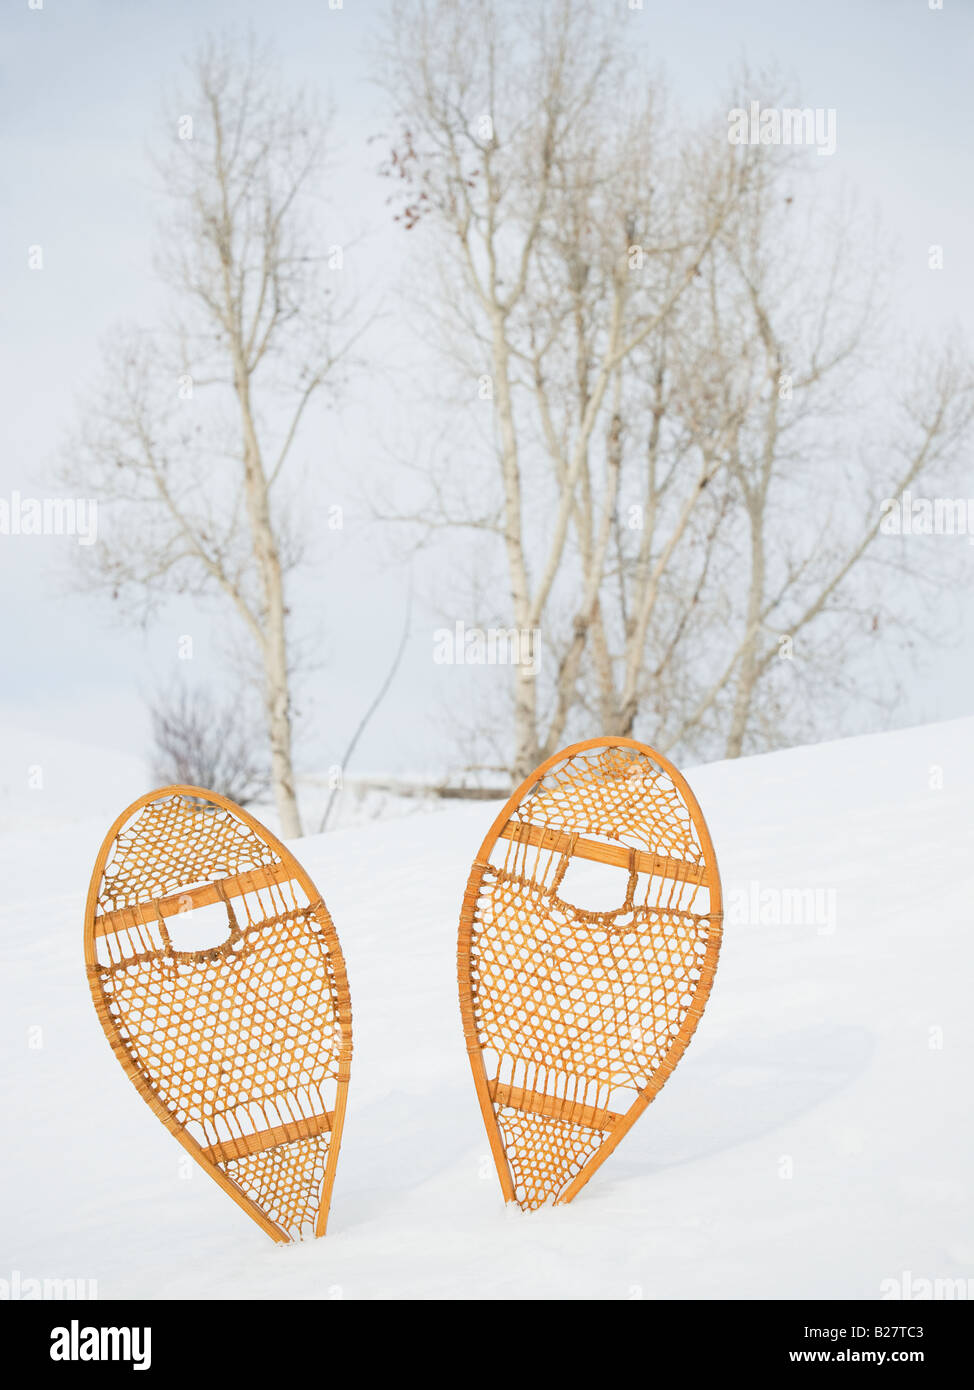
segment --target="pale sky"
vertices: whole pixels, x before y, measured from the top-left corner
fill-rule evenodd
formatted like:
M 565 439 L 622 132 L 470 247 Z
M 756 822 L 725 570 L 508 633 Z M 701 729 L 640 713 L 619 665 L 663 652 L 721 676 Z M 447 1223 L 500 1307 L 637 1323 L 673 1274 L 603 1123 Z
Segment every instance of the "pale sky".
M 393 310 L 393 289 L 408 272 L 409 240 L 390 222 L 386 185 L 376 175 L 387 121 L 369 74 L 367 35 L 383 22 L 379 0 L 346 0 L 339 11 L 317 0 L 44 0 L 41 10 L 8 0 L 0 20 L 3 68 L 0 233 L 4 450 L 0 462 L 0 496 L 44 494 L 79 395 L 97 368 L 99 346 L 121 321 L 151 322 L 161 296 L 151 274 L 154 211 L 144 150 L 159 130 L 165 90 L 178 79 L 181 60 L 211 30 L 252 28 L 275 41 L 286 72 L 334 97 L 341 148 L 334 179 L 333 241 L 349 242 L 361 232 L 358 271 Z M 946 0 L 938 12 L 924 0 L 664 0 L 646 0 L 642 12 L 629 14 L 627 0 L 607 0 L 646 57 L 647 72 L 662 65 L 677 103 L 693 115 L 717 107 L 735 62 L 780 66 L 806 105 L 837 109 L 837 148 L 828 177 L 846 180 L 868 208 L 876 208 L 897 251 L 896 306 L 903 320 L 934 334 L 956 321 L 968 330 L 974 316 L 972 132 L 974 128 L 974 3 Z M 122 625 L 109 608 L 63 591 L 63 551 L 71 539 L 0 536 L 4 647 L 0 718 L 18 729 L 143 753 L 147 742 L 144 697 L 170 670 L 178 635 L 210 630 L 190 603 L 178 603 L 146 634 Z M 330 420 L 321 496 L 346 503 L 350 520 L 340 538 L 321 529 L 311 582 L 320 607 L 323 665 L 308 687 L 309 730 L 299 760 L 306 766 L 334 761 L 385 672 L 401 624 L 404 581 L 385 536 L 358 516 L 355 479 L 410 407 L 378 367 L 413 349 L 403 331 L 384 325 L 369 342 L 378 370 L 358 383 L 352 402 Z M 442 738 L 443 669 L 431 663 L 432 630 L 441 620 L 419 605 L 406 661 L 390 698 L 359 750 L 355 768 L 399 770 L 448 765 L 453 752 Z M 974 597 L 957 648 L 915 679 L 899 723 L 974 713 Z M 926 252 L 932 243 L 944 246 L 945 270 L 930 272 Z M 28 247 L 43 247 L 43 270 L 28 269 Z

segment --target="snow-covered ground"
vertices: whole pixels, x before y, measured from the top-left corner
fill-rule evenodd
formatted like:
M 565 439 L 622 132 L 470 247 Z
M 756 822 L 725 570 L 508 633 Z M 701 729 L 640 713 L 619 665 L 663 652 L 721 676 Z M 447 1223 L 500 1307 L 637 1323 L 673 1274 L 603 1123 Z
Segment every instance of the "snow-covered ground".
M 110 820 L 140 789 L 136 767 L 106 756 L 102 775 L 55 784 L 71 756 L 49 758 L 46 786 L 13 796 L 6 769 L 33 761 L 22 738 L 5 748 L 0 792 L 2 1107 L 3 1118 L 0 1277 L 96 1280 L 100 1297 L 880 1297 L 904 1278 L 974 1278 L 970 1184 L 974 953 L 974 719 L 692 769 L 690 775 L 717 845 L 727 913 L 723 951 L 710 1004 L 684 1061 L 643 1118 L 572 1205 L 526 1215 L 502 1205 L 467 1065 L 456 1004 L 454 945 L 458 911 L 470 861 L 496 809 L 480 802 L 336 831 L 295 845 L 333 912 L 348 962 L 356 1042 L 348 1116 L 327 1238 L 292 1247 L 275 1246 L 191 1163 L 138 1097 L 108 1047 L 91 1004 L 82 967 L 82 914 L 90 864 Z

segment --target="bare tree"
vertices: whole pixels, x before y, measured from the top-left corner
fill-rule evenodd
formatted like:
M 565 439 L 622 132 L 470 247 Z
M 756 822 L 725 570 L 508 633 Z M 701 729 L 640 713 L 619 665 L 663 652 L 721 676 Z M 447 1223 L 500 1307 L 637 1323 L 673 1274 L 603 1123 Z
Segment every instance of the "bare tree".
M 402 124 L 387 170 L 401 192 L 399 220 L 434 255 L 436 280 L 424 274 L 424 293 L 448 360 L 489 401 L 490 425 L 430 462 L 422 504 L 390 514 L 424 528 L 492 536 L 507 579 L 503 595 L 470 577 L 469 591 L 487 594 L 487 622 L 542 633 L 546 673 L 513 667 L 510 769 L 516 779 L 575 731 L 631 733 L 649 719 L 658 747 L 731 756 L 784 741 L 807 719 L 821 733 L 833 690 L 849 683 L 859 700 L 884 697 L 853 674 L 858 651 L 905 629 L 914 600 L 909 569 L 877 551 L 881 499 L 921 479 L 956 475 L 970 427 L 970 370 L 960 354 L 936 352 L 900 399 L 884 321 L 855 215 L 844 218 L 813 181 L 801 151 L 729 145 L 726 109 L 694 129 L 667 118 L 661 84 L 645 76 L 618 20 L 584 0 L 547 0 L 529 12 L 496 0 L 429 0 L 403 8 L 383 56 L 385 82 Z M 744 75 L 750 96 L 770 83 Z M 882 448 L 875 427 L 896 424 Z M 464 557 L 491 555 L 486 547 L 467 546 Z
M 506 622 L 525 634 L 541 630 L 557 671 L 550 709 L 543 708 L 535 672 L 527 662 L 513 665 L 513 774 L 522 777 L 559 738 L 575 703 L 582 654 L 592 628 L 599 642 L 598 598 L 610 550 L 619 472 L 619 409 L 626 382 L 644 350 L 670 320 L 737 192 L 743 169 L 720 150 L 704 178 L 670 187 L 654 201 L 643 182 L 657 118 L 635 55 L 627 55 L 613 24 L 584 0 L 546 0 L 527 14 L 486 1 L 434 0 L 398 8 L 383 59 L 386 86 L 396 99 L 402 132 L 388 168 L 402 188 L 401 219 L 408 229 L 425 223 L 435 244 L 441 292 L 436 308 L 451 354 L 466 365 L 470 381 L 485 380 L 493 409 L 496 506 L 477 513 L 456 510 L 444 492 L 423 512 L 437 524 L 478 527 L 498 535 L 506 563 Z M 574 547 L 583 575 L 560 633 L 555 615 L 564 604 L 563 577 Z M 641 274 L 632 274 L 631 256 L 638 236 Z
M 203 690 L 182 686 L 156 699 L 151 707 L 153 746 L 153 774 L 159 785 L 175 783 L 192 785 L 215 791 L 244 806 L 266 795 L 271 786 L 264 742 L 237 698 L 220 702 Z
M 328 124 L 306 94 L 291 89 L 252 40 L 242 51 L 229 42 L 208 41 L 191 65 L 189 87 L 172 119 L 170 146 L 159 162 L 160 183 L 170 210 L 160 242 L 158 266 L 171 292 L 171 312 L 158 330 L 120 332 L 106 354 L 104 388 L 86 406 L 69 467 L 98 496 L 109 501 L 110 535 L 96 549 L 94 581 L 150 610 L 169 592 L 218 597 L 233 614 L 257 662 L 269 746 L 271 777 L 283 835 L 302 834 L 294 778 L 287 573 L 300 558 L 299 530 L 291 524 L 281 482 L 312 404 L 335 380 L 354 338 L 351 305 L 341 308 L 332 271 L 342 252 L 324 248 L 318 207 L 323 189 Z
M 974 380 L 969 363 L 953 343 L 900 358 L 891 345 L 890 321 L 880 299 L 874 241 L 864 237 L 853 213 L 820 206 L 812 189 L 788 162 L 770 158 L 767 179 L 752 185 L 725 225 L 704 263 L 705 300 L 682 345 L 696 388 L 679 391 L 673 412 L 702 450 L 716 440 L 727 519 L 716 534 L 710 584 L 704 589 L 697 635 L 712 657 L 685 706 L 666 716 L 663 738 L 679 746 L 701 746 L 699 735 L 710 730 L 702 746 L 731 758 L 823 731 L 842 705 L 873 698 L 888 705 L 887 692 L 865 676 L 861 654 L 906 633 L 919 574 L 906 556 L 881 551 L 881 502 L 924 480 L 943 480 L 962 471 L 974 413 Z M 926 559 L 925 583 L 933 583 L 938 574 Z M 719 627 L 709 621 L 709 606 L 720 613 Z
M 713 440 L 692 441 L 671 429 L 672 395 L 678 388 L 679 341 L 698 300 L 701 267 L 733 210 L 765 176 L 756 160 L 732 160 L 726 148 L 705 139 L 706 131 L 675 132 L 663 113 L 663 93 L 658 86 L 626 99 L 606 128 L 604 108 L 592 112 L 580 178 L 577 174 L 578 136 L 559 186 L 564 195 L 544 244 L 553 254 L 542 289 L 548 300 L 533 307 L 533 322 L 545 323 L 552 303 L 561 303 L 568 331 L 561 365 L 553 334 L 531 361 L 534 393 L 548 448 L 558 476 L 567 477 L 563 440 L 574 414 L 588 409 L 606 330 L 606 305 L 615 305 L 606 283 L 619 287 L 624 349 L 614 360 L 598 438 L 585 447 L 572 500 L 573 550 L 565 556 L 566 586 L 571 588 L 570 620 L 556 640 L 556 682 L 543 752 L 557 748 L 580 713 L 603 729 L 629 734 L 638 710 L 642 675 L 654 617 L 667 590 L 682 632 L 699 597 L 697 583 L 672 584 L 676 563 L 691 537 L 712 531 L 709 487 L 720 468 Z M 657 684 L 680 654 L 679 642 L 669 641 L 660 652 L 654 675 Z M 623 529 L 640 537 L 635 555 L 627 555 Z M 639 498 L 626 509 L 635 525 L 622 527 L 623 495 Z M 561 280 L 563 296 L 551 294 Z

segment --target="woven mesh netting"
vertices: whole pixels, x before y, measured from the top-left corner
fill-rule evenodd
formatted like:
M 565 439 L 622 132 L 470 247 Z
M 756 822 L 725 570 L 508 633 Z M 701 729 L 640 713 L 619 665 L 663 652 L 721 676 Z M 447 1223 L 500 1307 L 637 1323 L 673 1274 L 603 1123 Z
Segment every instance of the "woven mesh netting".
M 528 1096 L 522 1110 L 498 1097 L 495 1107 L 518 1202 L 526 1209 L 541 1205 L 562 1193 L 606 1140 L 618 1119 L 641 1094 L 661 1084 L 674 1064 L 674 1042 L 687 1037 L 703 1004 L 695 1004 L 708 950 L 720 924 L 711 917 L 705 854 L 693 818 L 680 790 L 658 764 L 637 750 L 609 747 L 574 755 L 548 773 L 513 813 L 487 864 L 481 865 L 470 944 L 470 985 L 474 1025 L 491 1085 L 511 1086 Z M 620 884 L 617 907 L 603 911 L 580 907 L 562 897 L 562 886 L 581 837 L 611 849 L 628 868 L 611 870 Z M 637 861 L 634 851 L 653 858 Z
M 634 848 L 673 856 L 692 866 L 704 866 L 704 855 L 693 819 L 682 795 L 665 770 L 646 755 L 629 748 L 610 747 L 576 755 L 548 772 L 513 817 L 586 835 L 594 835 Z
M 266 866 L 279 862 L 276 853 L 252 828 L 225 809 L 215 806 L 201 807 L 185 796 L 172 796 L 147 804 L 132 821 L 120 831 L 106 867 L 98 899 L 99 913 L 168 896 L 194 884 L 220 880 L 258 866 Z
M 310 1230 L 313 1226 L 317 1205 L 317 1194 L 314 1203 L 309 1201 L 309 1193 L 318 1194 L 323 1180 L 327 1159 L 327 1135 L 277 1146 L 272 1152 L 272 1162 L 267 1153 L 230 1160 L 225 1165 L 226 1173 L 242 1187 L 270 1218 L 285 1230 Z
M 537 1114 L 530 1114 L 507 1107 L 498 1107 L 497 1115 L 512 1173 L 517 1198 L 523 1209 L 533 1209 L 549 1202 L 565 1187 L 567 1175 L 577 1173 L 598 1149 L 603 1139 L 603 1133 L 578 1124 L 568 1123 Z
M 342 1061 L 348 1058 L 350 1021 L 341 962 L 328 914 L 320 900 L 310 905 L 272 848 L 229 812 L 194 805 L 181 795 L 148 804 L 117 838 L 99 895 L 100 909 L 112 911 L 143 903 L 100 938 L 102 960 L 90 972 L 103 1022 L 134 1078 L 205 1148 L 213 1148 L 212 1158 L 284 1232 L 297 1237 L 314 1228 L 328 1152 L 330 1122 Z M 259 865 L 272 870 L 264 887 L 225 899 L 228 936 L 218 947 L 180 952 L 172 948 L 167 918 L 154 907 L 160 895 L 176 896 L 190 885 L 222 881 Z M 267 1136 L 269 1131 L 302 1122 L 309 1132 Z M 261 1151 L 249 1152 L 260 1135 Z

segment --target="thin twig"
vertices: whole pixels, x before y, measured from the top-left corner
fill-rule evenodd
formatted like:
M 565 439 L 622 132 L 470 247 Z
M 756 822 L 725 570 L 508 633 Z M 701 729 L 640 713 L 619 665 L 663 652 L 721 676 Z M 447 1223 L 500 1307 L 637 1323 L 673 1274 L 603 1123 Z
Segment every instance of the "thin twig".
M 398 648 L 391 666 L 380 689 L 359 723 L 350 741 L 340 765 L 341 779 L 338 786 L 332 788 L 319 828 L 319 833 L 323 833 L 326 829 L 336 797 L 344 779 L 344 773 L 356 746 L 365 729 L 387 693 L 397 672 L 406 648 L 410 630 L 413 589 L 412 571 L 410 572 L 407 591 L 407 598 L 403 629 Z

